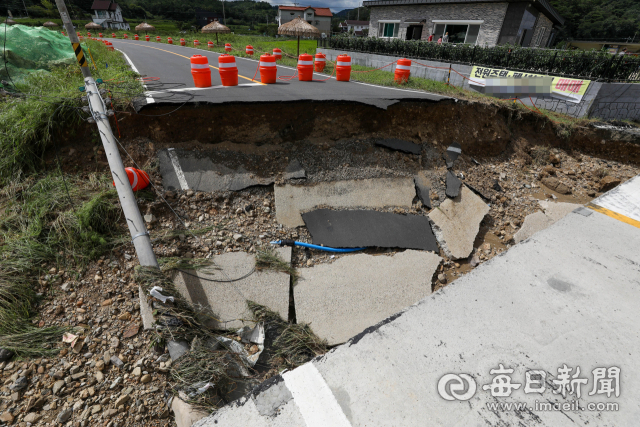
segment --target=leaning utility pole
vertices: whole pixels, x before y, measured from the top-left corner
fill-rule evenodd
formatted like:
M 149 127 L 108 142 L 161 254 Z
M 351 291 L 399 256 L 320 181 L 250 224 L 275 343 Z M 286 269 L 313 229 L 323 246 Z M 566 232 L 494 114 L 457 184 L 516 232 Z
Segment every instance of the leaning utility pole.
M 98 128 L 119 198 L 139 261 L 142 266 L 159 266 L 152 248 L 150 237 L 138 208 L 137 203 L 121 158 L 118 149 L 117 143 L 110 126 L 105 105 L 96 83 L 91 74 L 87 60 L 84 56 L 79 40 L 68 13 L 64 0 L 56 0 L 56 4 L 69 37 L 84 78 L 85 88 L 90 110 Z

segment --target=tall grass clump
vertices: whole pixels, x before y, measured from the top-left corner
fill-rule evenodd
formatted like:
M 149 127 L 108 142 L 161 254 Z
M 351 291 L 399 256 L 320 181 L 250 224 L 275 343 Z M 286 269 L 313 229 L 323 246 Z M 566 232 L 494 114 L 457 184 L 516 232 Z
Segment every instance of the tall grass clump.
M 6 186 L 0 191 L 0 347 L 13 351 L 19 355 L 51 354 L 55 352 L 54 343 L 59 342 L 62 329 L 57 327 L 39 328 L 30 322 L 37 306 L 36 289 L 41 285 L 38 280 L 50 266 L 69 268 L 83 266 L 112 248 L 120 241 L 122 232 L 117 225 L 120 209 L 116 203 L 116 191 L 89 186 L 83 181 L 69 177 L 65 181 L 60 177 L 48 175 L 43 177 L 33 176 Z
M 9 83 L 3 88 L 11 94 L 0 99 L 0 184 L 4 184 L 25 174 L 37 171 L 42 165 L 42 158 L 46 149 L 51 145 L 53 136 L 59 131 L 69 131 L 72 135 L 75 128 L 87 114 L 81 111 L 85 94 L 78 89 L 84 85 L 82 73 L 77 64 L 54 67 L 50 72 L 36 72 L 28 75 L 13 85 Z M 97 43 L 90 43 L 91 56 L 85 42 L 85 55 L 90 62 L 94 77 L 101 78 L 106 81 L 103 88 L 117 87 L 118 96 L 114 98 L 120 107 L 127 105 L 132 98 L 142 93 L 143 89 L 141 83 L 136 80 L 137 74 L 132 71 L 121 54 L 114 51 L 108 51 L 104 45 Z M 91 59 L 95 59 L 95 68 Z

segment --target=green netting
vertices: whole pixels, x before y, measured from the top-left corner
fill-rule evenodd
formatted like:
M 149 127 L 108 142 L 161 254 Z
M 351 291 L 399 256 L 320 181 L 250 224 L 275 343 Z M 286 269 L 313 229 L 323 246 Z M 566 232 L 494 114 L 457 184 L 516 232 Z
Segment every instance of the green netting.
M 74 63 L 75 57 L 69 39 L 58 31 L 52 30 L 45 27 L 32 27 L 21 25 L 12 25 L 0 24 L 0 54 L 2 58 L 0 65 L 0 79 L 7 80 L 7 71 L 14 83 L 20 81 L 29 73 L 40 72 L 46 72 L 57 65 Z M 6 31 L 6 46 L 4 52 L 5 40 L 5 29 Z M 5 57 L 7 62 L 5 67 Z

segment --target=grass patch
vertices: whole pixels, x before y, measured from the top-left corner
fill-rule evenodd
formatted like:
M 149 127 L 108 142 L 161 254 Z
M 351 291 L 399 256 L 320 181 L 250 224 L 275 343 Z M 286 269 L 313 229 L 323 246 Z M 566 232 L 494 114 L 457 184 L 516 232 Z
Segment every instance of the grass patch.
M 277 337 L 273 342 L 273 355 L 270 363 L 278 368 L 278 370 L 287 369 L 293 369 L 328 351 L 328 346 L 326 342 L 315 335 L 308 324 L 296 324 L 285 322 L 278 314 L 263 306 L 248 300 L 247 305 L 252 312 L 256 321 L 265 323 L 265 328 L 276 328 Z
M 165 257 L 163 258 L 158 258 L 158 262 L 162 271 L 164 272 L 172 270 L 196 270 L 207 266 L 211 266 L 212 264 L 211 260 L 194 258 L 190 259 L 189 258 L 171 257 Z
M 271 270 L 286 273 L 290 275 L 293 283 L 295 283 L 299 277 L 296 269 L 292 266 L 290 262 L 287 262 L 281 259 L 272 247 L 266 247 L 265 249 L 257 251 L 256 258 L 256 270 Z
M 65 182 L 62 178 L 49 175 L 44 177 L 29 177 L 21 182 L 9 184 L 0 190 L 0 308 L 0 346 L 13 351 L 20 356 L 51 355 L 57 351 L 54 346 L 60 339 L 60 335 L 64 328 L 37 328 L 30 321 L 37 303 L 35 291 L 40 285 L 37 280 L 49 266 L 72 268 L 83 266 L 112 248 L 119 240 L 123 230 L 116 225 L 120 217 L 120 209 L 114 202 L 117 194 L 99 181 L 88 182 L 69 176 Z

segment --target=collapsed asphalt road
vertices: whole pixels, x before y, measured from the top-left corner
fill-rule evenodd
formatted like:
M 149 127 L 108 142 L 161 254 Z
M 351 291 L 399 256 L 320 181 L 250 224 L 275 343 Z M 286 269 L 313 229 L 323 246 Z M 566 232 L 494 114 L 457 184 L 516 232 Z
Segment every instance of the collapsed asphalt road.
M 217 67 L 219 53 L 184 46 L 153 42 L 122 40 L 110 40 L 115 48 L 123 52 L 134 69 L 142 75 L 159 78 L 147 94 L 147 103 L 175 103 L 196 102 L 203 103 L 296 101 L 313 100 L 336 101 L 354 101 L 385 108 L 401 100 L 418 100 L 437 101 L 451 98 L 430 93 L 372 85 L 358 82 L 337 82 L 335 78 L 319 73 L 314 73 L 314 82 L 300 82 L 297 77 L 290 79 L 278 79 L 275 84 L 263 85 L 260 81 L 260 75 L 256 71 L 258 67 L 258 53 L 255 59 L 235 57 L 239 75 L 238 87 L 223 87 Z M 195 88 L 190 69 L 190 57 L 196 54 L 207 56 L 212 73 L 212 88 Z M 278 64 L 278 77 L 292 76 L 297 72 L 294 68 Z

